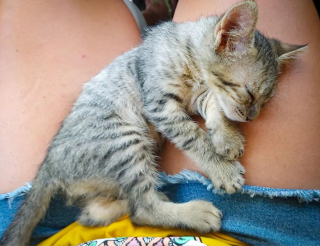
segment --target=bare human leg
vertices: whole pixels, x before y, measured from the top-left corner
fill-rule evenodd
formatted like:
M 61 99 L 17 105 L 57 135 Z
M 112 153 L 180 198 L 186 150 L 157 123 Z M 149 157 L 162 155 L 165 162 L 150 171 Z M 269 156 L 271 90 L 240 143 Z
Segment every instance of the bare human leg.
M 61 122 L 68 114 L 84 83 L 96 74 L 116 57 L 140 43 L 140 34 L 132 15 L 123 2 L 117 0 L 99 1 L 72 0 L 68 1 L 60 0 L 28 0 L 24 1 L 14 0 L 3 0 L 0 4 L 0 161 L 0 172 L 2 176 L 0 180 L 0 193 L 9 192 L 28 182 L 32 181 L 44 157 L 49 143 L 59 128 Z

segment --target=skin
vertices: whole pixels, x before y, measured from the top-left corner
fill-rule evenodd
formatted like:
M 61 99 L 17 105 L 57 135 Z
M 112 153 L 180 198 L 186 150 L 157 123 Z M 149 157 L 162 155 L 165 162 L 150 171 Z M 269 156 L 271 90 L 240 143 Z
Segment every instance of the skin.
M 246 170 L 245 178 L 248 185 L 295 189 L 320 189 L 320 154 L 319 150 L 320 142 L 320 71 L 318 67 L 318 63 L 320 56 L 320 25 L 318 16 L 311 0 L 302 1 L 298 0 L 257 0 L 259 15 L 257 27 L 266 36 L 276 38 L 284 42 L 295 44 L 308 44 L 309 51 L 300 56 L 298 60 L 291 64 L 289 68 L 281 74 L 276 95 L 262 112 L 257 120 L 249 123 L 242 123 L 241 127 L 246 139 L 245 153 L 241 159 L 241 163 L 245 166 Z M 236 0 L 213 0 L 209 1 L 203 0 L 197 1 L 185 0 L 179 2 L 173 19 L 178 22 L 189 20 L 195 20 L 202 16 L 214 14 L 222 14 L 228 7 L 240 1 Z M 163 152 L 162 169 L 171 174 L 178 173 L 184 168 L 200 171 L 197 166 L 185 157 L 183 153 L 175 149 L 171 144 L 167 142 Z M 203 125 L 203 120 L 196 118 L 199 124 Z
M 89 3 L 85 0 L 24 0 L 1 0 L 0 5 L 0 162 L 0 173 L 4 174 L 0 180 L 0 193 L 10 192 L 33 179 L 44 156 L 49 143 L 59 128 L 61 122 L 68 114 L 84 83 L 98 72 L 116 57 L 140 42 L 140 34 L 132 16 L 121 0 L 99 0 Z M 286 42 L 301 44 L 309 43 L 309 51 L 291 66 L 290 70 L 283 74 L 279 83 L 277 95 L 256 121 L 241 125 L 247 140 L 246 150 L 242 160 L 247 170 L 245 177 L 248 184 L 253 185 L 287 188 L 320 189 L 320 170 L 318 145 L 320 146 L 319 126 L 320 122 L 320 72 L 317 66 L 320 54 L 319 43 L 320 33 L 319 20 L 310 0 L 271 0 L 267 1 L 257 0 L 260 12 L 258 26 L 262 32 Z M 185 0 L 179 2 L 174 21 L 197 19 L 200 15 L 220 14 L 237 1 L 213 0 L 209 1 L 201 0 L 195 1 Z M 162 168 L 169 173 L 176 173 L 185 168 L 197 170 L 196 166 L 187 159 L 183 154 L 168 143 L 166 143 L 162 160 Z
M 61 122 L 68 114 L 84 83 L 96 74 L 116 57 L 135 46 L 141 41 L 139 30 L 130 12 L 122 1 L 116 0 L 99 0 L 95 1 L 77 0 L 28 0 L 24 1 L 14 0 L 2 0 L 0 4 L 0 124 L 0 172 L 2 176 L 0 180 L 0 193 L 9 192 L 31 181 L 34 177 L 44 157 L 49 143 L 59 128 Z

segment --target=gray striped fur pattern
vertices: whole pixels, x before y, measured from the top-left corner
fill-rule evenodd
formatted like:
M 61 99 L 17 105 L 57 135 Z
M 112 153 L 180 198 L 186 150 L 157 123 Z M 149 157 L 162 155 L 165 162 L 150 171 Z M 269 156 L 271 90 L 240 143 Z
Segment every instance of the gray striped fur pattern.
M 203 233 L 220 230 L 222 213 L 208 201 L 193 201 L 182 204 L 175 204 L 168 201 L 166 197 L 155 189 L 158 177 L 157 164 L 157 155 L 161 141 L 158 132 L 170 140 L 200 167 L 211 180 L 216 189 L 222 189 L 229 193 L 233 193 L 240 189 L 244 182 L 244 169 L 237 159 L 244 151 L 244 140 L 235 122 L 252 120 L 258 116 L 261 107 L 273 96 L 277 78 L 281 64 L 291 59 L 304 48 L 267 39 L 255 29 L 257 18 L 257 7 L 255 1 L 245 1 L 232 7 L 223 16 L 202 18 L 198 21 L 181 23 L 168 22 L 151 29 L 141 45 L 127 52 L 116 59 L 96 76 L 86 83 L 70 114 L 64 121 L 48 149 L 47 154 L 33 183 L 33 187 L 1 240 L 1 245 L 28 245 L 33 229 L 44 215 L 53 195 L 58 192 L 64 193 L 70 202 L 75 200 L 80 201 L 83 208 L 79 220 L 82 225 L 97 226 L 108 225 L 122 216 L 129 213 L 133 222 L 140 225 L 175 227 L 194 230 Z M 199 114 L 205 119 L 208 132 L 203 131 L 189 116 L 193 114 Z

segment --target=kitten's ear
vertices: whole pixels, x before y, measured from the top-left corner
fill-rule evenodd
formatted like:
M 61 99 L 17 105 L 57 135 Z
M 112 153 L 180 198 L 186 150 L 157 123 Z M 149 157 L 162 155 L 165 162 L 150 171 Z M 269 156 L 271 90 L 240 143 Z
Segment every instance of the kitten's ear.
M 245 52 L 253 45 L 257 19 L 258 17 L 258 13 L 257 4 L 253 1 L 246 1 L 235 5 L 228 10 L 222 17 L 215 27 L 215 31 L 214 31 L 216 38 L 215 46 L 216 52 L 220 54 L 234 52 Z
M 288 64 L 292 61 L 301 53 L 307 50 L 307 45 L 294 45 L 281 42 L 275 39 L 271 39 L 273 40 L 269 40 L 269 42 L 271 45 L 273 50 L 277 57 L 278 65 L 280 67 Z

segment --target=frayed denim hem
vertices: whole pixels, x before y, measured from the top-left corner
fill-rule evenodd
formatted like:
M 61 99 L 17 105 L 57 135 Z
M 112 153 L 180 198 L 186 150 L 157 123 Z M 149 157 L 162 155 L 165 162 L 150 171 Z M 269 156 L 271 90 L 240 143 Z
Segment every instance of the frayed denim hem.
M 295 197 L 301 202 L 310 202 L 315 201 L 320 202 L 320 190 L 303 190 L 287 189 L 271 188 L 254 186 L 244 185 L 239 192 L 243 194 L 247 194 L 251 197 L 258 195 L 271 198 L 278 197 L 282 198 L 291 197 Z M 157 188 L 161 188 L 168 185 L 173 184 L 181 184 L 196 183 L 200 183 L 206 186 L 208 191 L 212 190 L 214 193 L 223 194 L 223 191 L 214 189 L 214 188 L 210 180 L 200 174 L 196 172 L 184 169 L 183 171 L 178 174 L 174 175 L 168 175 L 164 172 L 160 172 L 160 180 L 159 184 Z M 8 199 L 9 206 L 15 197 L 22 196 L 28 193 L 32 187 L 32 183 L 28 181 L 28 183 L 9 193 L 4 194 L 0 194 L 0 200 Z
M 257 195 L 271 198 L 278 197 L 280 198 L 295 197 L 301 202 L 310 202 L 315 201 L 320 202 L 320 190 L 305 190 L 285 189 L 271 188 L 254 186 L 244 185 L 238 193 L 247 194 L 251 196 L 249 197 L 253 197 Z M 210 180 L 206 178 L 200 174 L 196 172 L 184 169 L 180 174 L 172 175 L 168 175 L 164 172 L 160 172 L 160 183 L 158 188 L 163 188 L 161 187 L 167 186 L 171 184 L 181 184 L 196 183 L 200 183 L 206 186 L 208 191 L 212 190 L 214 193 L 223 194 L 223 192 L 219 190 L 214 189 L 213 185 Z
M 30 182 L 26 183 L 25 184 L 25 185 L 20 187 L 13 191 L 9 193 L 4 194 L 0 194 L 0 200 L 14 198 L 20 196 L 22 196 L 29 192 L 32 186 L 32 183 Z
M 20 187 L 13 191 L 9 193 L 4 194 L 0 194 L 0 201 L 8 198 L 9 208 L 11 208 L 11 204 L 13 200 L 17 197 L 26 195 L 30 190 L 32 188 L 32 184 L 33 183 L 29 182 L 25 184 L 26 185 Z

